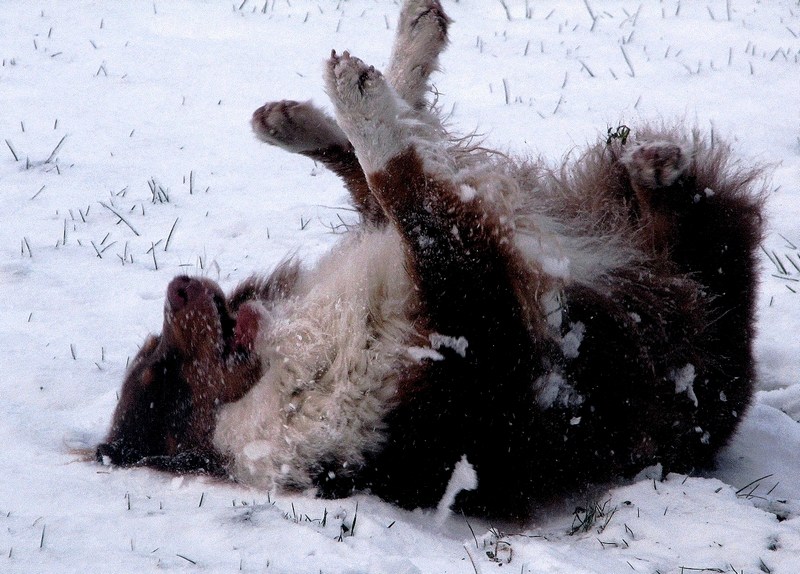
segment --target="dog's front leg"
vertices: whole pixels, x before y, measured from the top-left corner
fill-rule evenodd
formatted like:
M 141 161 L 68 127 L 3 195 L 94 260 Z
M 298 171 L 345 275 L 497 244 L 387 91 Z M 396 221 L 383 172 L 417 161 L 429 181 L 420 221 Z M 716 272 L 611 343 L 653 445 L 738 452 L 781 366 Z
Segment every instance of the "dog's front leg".
M 448 335 L 472 334 L 492 346 L 491 335 L 515 338 L 529 313 L 521 309 L 517 294 L 520 284 L 542 279 L 535 269 L 522 263 L 513 246 L 513 228 L 508 220 L 497 214 L 489 201 L 480 193 L 459 182 L 457 165 L 446 137 L 438 128 L 420 120 L 420 114 L 399 97 L 380 71 L 345 53 L 331 56 L 327 69 L 327 89 L 336 109 L 337 121 L 352 143 L 374 196 L 390 220 L 400 231 L 405 243 L 408 268 L 417 286 L 434 328 Z

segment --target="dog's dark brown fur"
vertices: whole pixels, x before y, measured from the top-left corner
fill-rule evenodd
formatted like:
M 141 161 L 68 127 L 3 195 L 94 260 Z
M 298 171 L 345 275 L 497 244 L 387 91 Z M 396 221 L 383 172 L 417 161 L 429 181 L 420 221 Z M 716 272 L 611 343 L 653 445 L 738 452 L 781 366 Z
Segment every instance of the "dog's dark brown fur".
M 666 470 L 684 472 L 707 465 L 733 434 L 751 399 L 754 373 L 752 354 L 757 247 L 762 227 L 758 171 L 735 166 L 728 148 L 673 129 L 642 128 L 627 142 L 601 142 L 558 170 L 480 150 L 448 136 L 423 101 L 427 80 L 445 43 L 449 21 L 436 0 L 409 0 L 405 5 L 387 77 L 347 54 L 330 58 L 326 79 L 337 116 L 336 122 L 310 104 L 285 101 L 267 104 L 254 113 L 253 130 L 265 141 L 319 161 L 342 177 L 364 224 L 320 265 L 367 285 L 366 315 L 343 330 L 364 330 L 364 350 L 328 349 L 323 355 L 286 350 L 285 325 L 308 320 L 311 307 L 328 298 L 328 276 L 284 262 L 268 279 L 250 279 L 226 299 L 208 279 L 177 278 L 169 285 L 163 334 L 147 340 L 129 371 L 107 442 L 98 448 L 98 457 L 113 464 L 140 464 L 181 471 L 204 469 L 266 486 L 315 487 L 322 496 L 343 496 L 359 488 L 409 508 L 436 506 L 456 465 L 464 456 L 477 474 L 478 488 L 458 495 L 458 509 L 484 515 L 526 517 L 536 500 L 662 464 Z M 312 381 L 292 379 L 310 361 L 314 361 Z M 347 428 L 328 445 L 317 442 L 336 428 Z M 401 286 L 382 285 L 383 277 L 399 273 Z M 350 311 L 364 302 L 341 293 Z M 337 360 L 345 361 L 347 375 L 334 374 Z M 336 407 L 329 401 L 340 392 L 346 397 Z

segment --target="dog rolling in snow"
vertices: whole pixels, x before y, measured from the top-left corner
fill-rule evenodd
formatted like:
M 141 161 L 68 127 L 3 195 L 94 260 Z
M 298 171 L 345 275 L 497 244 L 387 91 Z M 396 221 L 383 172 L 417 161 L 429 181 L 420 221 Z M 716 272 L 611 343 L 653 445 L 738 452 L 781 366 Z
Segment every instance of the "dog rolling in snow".
M 96 452 L 104 463 L 219 474 L 266 489 L 312 490 L 329 498 L 364 490 L 406 508 L 437 506 L 459 461 L 467 461 L 478 485 L 454 498 L 457 510 L 485 516 L 526 517 L 538 501 L 595 483 L 633 475 L 659 462 L 668 471 L 685 472 L 712 464 L 714 453 L 730 439 L 750 402 L 754 372 L 752 352 L 756 274 L 754 255 L 762 231 L 759 172 L 736 167 L 726 147 L 674 129 L 641 128 L 624 141 L 610 137 L 556 169 L 494 153 L 449 135 L 427 99 L 429 78 L 446 43 L 449 20 L 436 0 L 407 0 L 402 10 L 391 61 L 385 75 L 346 52 L 329 58 L 324 79 L 335 110 L 335 121 L 311 104 L 283 101 L 265 105 L 253 114 L 254 131 L 263 141 L 318 160 L 343 178 L 363 221 L 310 270 L 286 260 L 270 276 L 250 278 L 226 297 L 214 281 L 180 276 L 168 285 L 162 334 L 148 338 L 130 367 L 106 442 Z

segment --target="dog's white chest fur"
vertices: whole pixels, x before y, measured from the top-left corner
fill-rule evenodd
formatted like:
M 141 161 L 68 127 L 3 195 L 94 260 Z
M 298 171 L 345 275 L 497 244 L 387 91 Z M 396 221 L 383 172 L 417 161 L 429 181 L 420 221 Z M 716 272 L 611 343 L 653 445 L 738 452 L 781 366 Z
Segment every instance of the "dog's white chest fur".
M 214 446 L 232 458 L 231 474 L 239 480 L 268 489 L 276 485 L 302 489 L 312 487 L 312 475 L 321 462 L 331 462 L 344 469 L 362 463 L 366 454 L 380 447 L 383 439 L 382 418 L 394 402 L 398 379 L 404 366 L 414 362 L 408 346 L 416 339 L 410 315 L 415 305 L 408 275 L 405 270 L 400 238 L 393 229 L 372 231 L 344 239 L 342 243 L 302 277 L 296 295 L 262 312 L 258 349 L 266 369 L 258 384 L 241 400 L 221 407 L 214 435 Z

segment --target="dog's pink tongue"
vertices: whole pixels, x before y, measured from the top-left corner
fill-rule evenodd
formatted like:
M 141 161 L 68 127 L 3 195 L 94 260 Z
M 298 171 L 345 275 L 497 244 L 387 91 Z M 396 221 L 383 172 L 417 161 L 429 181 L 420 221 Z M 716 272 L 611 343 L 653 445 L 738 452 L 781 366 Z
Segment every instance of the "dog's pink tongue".
M 240 307 L 237 315 L 237 319 L 234 336 L 236 345 L 247 350 L 253 350 L 258 332 L 259 328 L 260 314 L 257 306 L 247 303 Z

